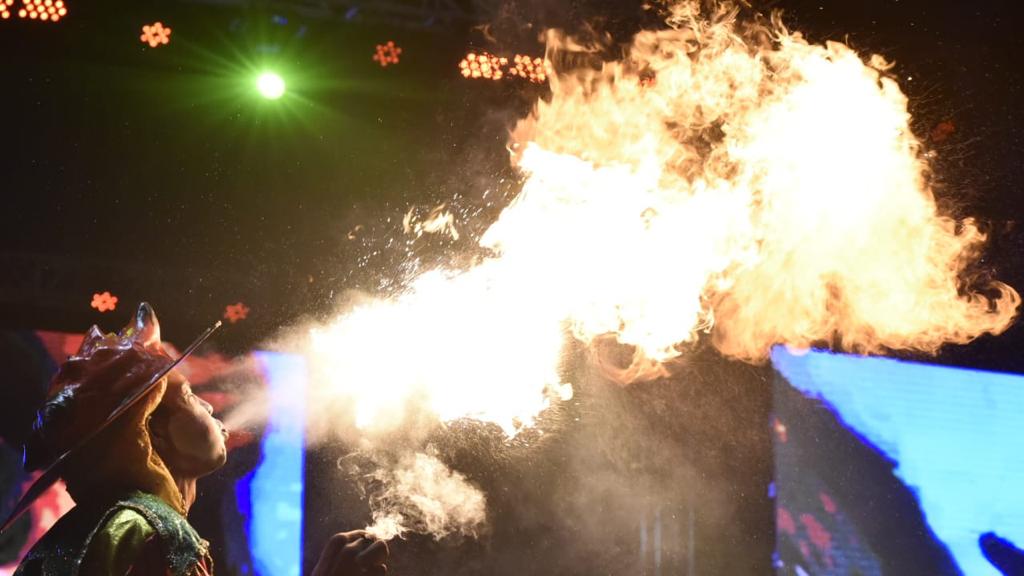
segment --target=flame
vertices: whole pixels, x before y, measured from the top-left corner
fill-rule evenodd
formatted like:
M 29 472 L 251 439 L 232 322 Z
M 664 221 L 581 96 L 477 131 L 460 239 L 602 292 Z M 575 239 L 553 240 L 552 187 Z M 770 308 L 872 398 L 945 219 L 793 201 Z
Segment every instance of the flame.
M 521 192 L 480 240 L 494 254 L 466 272 L 431 272 L 414 279 L 401 297 L 364 301 L 313 336 L 318 357 L 327 360 L 331 392 L 349 400 L 360 424 L 394 426 L 407 414 L 394 400 L 414 398 L 442 421 L 466 416 L 498 423 L 511 434 L 567 390 L 557 374 L 566 329 L 588 345 L 609 337 L 635 348 L 634 366 L 622 373 L 626 379 L 650 378 L 705 331 L 722 354 L 749 361 L 763 361 L 775 343 L 802 349 L 822 340 L 862 354 L 904 349 L 933 352 L 946 342 L 961 342 L 1007 329 L 1021 300 L 1013 289 L 997 281 L 971 292 L 966 272 L 986 239 L 972 220 L 957 221 L 939 212 L 928 184 L 928 167 L 911 127 L 906 98 L 881 57 L 863 58 L 842 43 L 811 44 L 776 20 L 764 24 L 738 21 L 738 10 L 726 2 L 703 14 L 695 1 L 675 5 L 667 29 L 638 33 L 626 57 L 594 69 L 566 71 L 550 77 L 551 95 L 512 131 L 513 161 L 526 178 Z M 573 43 L 553 33 L 548 49 L 551 62 Z M 371 383 L 371 395 L 354 388 Z
M 521 283 L 502 281 L 503 267 L 496 260 L 465 272 L 432 272 L 420 276 L 405 295 L 392 299 L 367 299 L 355 305 L 352 310 L 329 326 L 312 331 L 312 350 L 321 370 L 329 379 L 329 386 L 316 389 L 326 395 L 326 401 L 342 399 L 351 407 L 356 425 L 361 428 L 387 430 L 403 424 L 412 410 L 425 410 L 443 422 L 467 417 L 498 424 L 510 435 L 526 425 L 555 398 L 571 398 L 571 388 L 561 382 L 557 371 L 565 338 L 560 312 L 518 289 Z
M 959 222 L 938 213 L 918 140 L 911 131 L 906 98 L 878 55 L 864 60 L 843 43 L 811 44 L 776 21 L 764 26 L 737 23 L 737 11 L 723 2 L 714 13 L 702 15 L 694 2 L 675 5 L 671 29 L 638 33 L 626 60 L 552 78 L 552 98 L 516 127 L 512 139 L 518 165 L 530 175 L 522 193 L 484 238 L 507 258 L 520 253 L 540 264 L 537 275 L 576 283 L 554 282 L 577 300 L 570 312 L 576 336 L 588 342 L 611 331 L 621 342 L 637 346 L 645 358 L 662 361 L 679 353 L 679 343 L 693 341 L 699 331 L 711 329 L 714 342 L 725 355 L 759 362 L 777 342 L 803 348 L 817 341 L 837 339 L 842 348 L 866 353 L 905 348 L 933 352 L 946 342 L 965 342 L 983 333 L 1001 333 L 1013 319 L 1020 299 L 1012 288 L 997 282 L 987 287 L 999 295 L 992 299 L 962 289 L 961 276 L 985 239 L 971 219 Z
M 446 204 L 442 204 L 431 209 L 425 218 L 419 215 L 415 206 L 410 208 L 403 218 L 403 229 L 405 233 L 414 235 L 418 238 L 425 234 L 441 234 L 450 236 L 452 240 L 458 240 L 460 235 L 455 225 L 455 217 L 450 211 L 446 210 Z

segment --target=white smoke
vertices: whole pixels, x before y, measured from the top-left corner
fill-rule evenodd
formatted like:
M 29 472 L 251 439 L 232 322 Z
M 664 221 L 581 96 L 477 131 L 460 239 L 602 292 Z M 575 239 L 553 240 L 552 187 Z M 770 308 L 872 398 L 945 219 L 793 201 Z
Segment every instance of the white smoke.
M 370 494 L 369 500 L 373 522 L 366 530 L 383 540 L 400 537 L 407 532 L 429 534 L 438 539 L 453 534 L 476 537 L 486 523 L 486 500 L 484 494 L 461 474 L 452 470 L 433 455 L 418 452 L 403 457 L 395 466 L 379 468 L 370 475 L 376 483 L 377 491 Z

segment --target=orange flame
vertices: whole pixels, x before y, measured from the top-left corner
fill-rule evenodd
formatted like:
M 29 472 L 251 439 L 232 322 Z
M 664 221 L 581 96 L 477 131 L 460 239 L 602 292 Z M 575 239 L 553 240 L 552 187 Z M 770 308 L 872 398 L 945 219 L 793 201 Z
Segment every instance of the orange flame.
M 974 222 L 940 214 L 928 184 L 927 165 L 908 123 L 907 99 L 879 56 L 866 61 L 843 43 L 812 44 L 779 24 L 739 24 L 734 6 L 723 3 L 713 13 L 701 13 L 695 1 L 675 5 L 668 29 L 638 33 L 625 59 L 595 69 L 568 71 L 549 77 L 551 93 L 512 133 L 513 162 L 527 175 L 521 192 L 480 240 L 495 255 L 465 272 L 436 272 L 417 277 L 403 297 L 365 302 L 313 336 L 318 356 L 327 362 L 331 394 L 348 398 L 362 426 L 401 422 L 394 398 L 414 398 L 442 421 L 466 416 L 497 422 L 512 434 L 554 399 L 570 393 L 557 376 L 565 327 L 586 344 L 610 337 L 635 348 L 634 365 L 621 373 L 626 380 L 650 378 L 706 331 L 722 354 L 761 362 L 775 343 L 801 347 L 824 341 L 863 354 L 903 349 L 933 352 L 946 342 L 964 343 L 981 334 L 1002 332 L 1011 323 L 1021 299 L 1002 282 L 968 291 L 963 275 L 985 241 Z M 552 34 L 549 57 L 571 43 Z M 367 395 L 358 389 L 366 382 L 378 383 Z
M 569 289 L 589 308 L 572 314 L 577 336 L 587 341 L 610 332 L 656 361 L 678 354 L 678 343 L 693 340 L 699 330 L 710 330 L 716 346 L 728 356 L 762 361 L 774 343 L 802 346 L 836 339 L 842 348 L 860 352 L 911 349 L 933 352 L 946 342 L 964 343 L 983 333 L 1000 333 L 1011 323 L 1019 303 L 1017 292 L 1000 282 L 986 287 L 999 295 L 991 300 L 976 292 L 962 292 L 961 275 L 985 239 L 972 220 L 959 222 L 938 213 L 926 176 L 927 167 L 908 122 L 907 100 L 880 57 L 863 60 L 843 43 L 811 44 L 776 21 L 766 27 L 741 27 L 728 4 L 703 17 L 694 2 L 675 6 L 671 29 L 639 33 L 626 60 L 552 79 L 552 98 L 516 127 L 513 138 L 519 166 L 531 174 L 522 194 L 488 235 L 506 256 L 522 249 L 533 257 L 567 246 L 554 260 L 572 259 L 581 280 Z M 529 233 L 505 219 L 523 220 L 522 212 L 531 212 Z M 593 261 L 578 266 L 582 247 Z M 569 232 L 576 237 L 571 243 L 556 241 Z M 644 74 L 653 74 L 657 82 L 643 82 Z

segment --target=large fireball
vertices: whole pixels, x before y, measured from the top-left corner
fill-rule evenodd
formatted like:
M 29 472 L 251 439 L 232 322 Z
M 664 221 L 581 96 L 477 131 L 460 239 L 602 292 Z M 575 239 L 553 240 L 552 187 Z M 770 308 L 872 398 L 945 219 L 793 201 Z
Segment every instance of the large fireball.
M 319 392 L 348 404 L 361 428 L 400 426 L 411 405 L 444 421 L 466 416 L 496 423 L 512 434 L 553 400 L 570 394 L 558 372 L 567 334 L 586 344 L 608 337 L 635 348 L 634 364 L 619 373 L 625 381 L 659 375 L 664 362 L 680 355 L 705 331 L 722 354 L 747 361 L 762 361 L 775 343 L 803 347 L 822 341 L 864 354 L 904 349 L 934 352 L 942 345 L 1004 330 L 1015 316 L 1019 295 L 1003 283 L 973 287 L 965 274 L 985 239 L 972 220 L 957 221 L 939 212 L 928 183 L 928 165 L 911 127 L 906 98 L 881 57 L 863 57 L 841 43 L 811 44 L 777 22 L 739 25 L 735 8 L 723 3 L 712 13 L 701 13 L 692 2 L 675 6 L 667 29 L 638 33 L 625 57 L 597 69 L 563 70 L 551 78 L 551 95 L 513 129 L 511 140 L 512 159 L 524 176 L 523 188 L 479 242 L 494 254 L 468 270 L 435 271 L 412 279 L 405 294 L 386 299 L 368 298 L 314 334 L 314 346 L 329 381 Z M 549 58 L 556 63 L 567 42 L 551 34 Z

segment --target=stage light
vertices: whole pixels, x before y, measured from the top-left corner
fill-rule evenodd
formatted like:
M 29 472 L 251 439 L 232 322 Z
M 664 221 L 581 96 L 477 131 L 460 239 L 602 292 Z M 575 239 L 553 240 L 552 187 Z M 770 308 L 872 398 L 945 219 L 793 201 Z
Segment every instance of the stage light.
M 235 304 L 226 306 L 223 317 L 233 324 L 246 319 L 251 309 L 242 302 L 239 302 Z
M 18 12 L 18 16 L 23 19 L 28 19 L 44 21 L 57 22 L 67 14 L 67 9 L 63 0 L 22 0 L 22 7 Z M 13 6 L 14 0 L 1 0 L 0 5 L 0 18 L 9 18 L 10 7 Z
M 140 37 L 141 42 L 149 45 L 154 48 L 160 45 L 169 43 L 170 37 L 172 31 L 170 27 L 165 27 L 161 22 L 157 21 L 151 25 L 144 25 L 142 28 L 142 34 Z
M 402 48 L 398 47 L 394 42 L 389 40 L 386 44 L 381 44 L 376 46 L 376 51 L 372 58 L 375 61 L 379 63 L 381 67 L 386 67 L 391 64 L 397 64 L 399 61 L 399 56 L 402 52 Z
M 13 6 L 14 0 L 0 0 L 0 19 L 9 19 L 11 16 L 11 7 Z
M 460 72 L 464 77 L 471 78 L 483 78 L 487 79 L 500 80 L 505 74 L 501 68 L 508 64 L 508 59 L 504 57 L 500 57 L 484 52 L 478 54 L 471 51 L 459 64 Z
M 551 66 L 549 61 L 539 57 L 533 58 L 527 55 L 523 55 L 517 54 L 513 59 L 513 65 L 509 70 L 510 75 L 521 77 L 535 83 L 542 83 L 546 82 L 551 73 Z
M 94 293 L 90 306 L 96 309 L 101 313 L 115 310 L 118 301 L 118 297 L 113 295 L 108 291 L 101 293 Z
M 459 63 L 460 73 L 467 78 L 480 78 L 496 80 L 500 80 L 505 77 L 519 77 L 534 83 L 540 84 L 545 83 L 553 72 L 551 63 L 544 58 L 518 54 L 514 56 L 511 62 L 505 57 L 500 57 L 485 52 L 479 53 L 471 52 Z
M 258 90 L 263 97 L 270 100 L 275 100 L 280 98 L 285 92 L 286 86 L 284 79 L 274 72 L 264 72 L 257 78 L 256 85 Z

